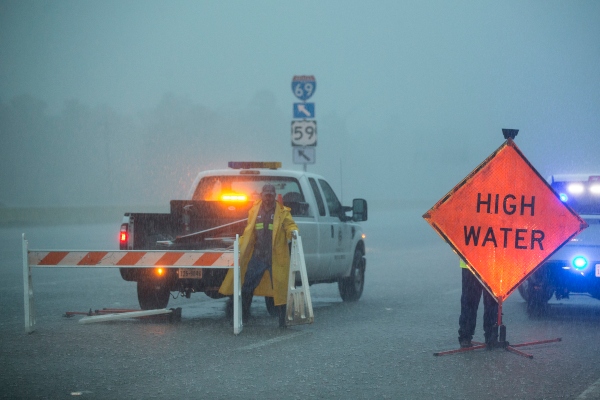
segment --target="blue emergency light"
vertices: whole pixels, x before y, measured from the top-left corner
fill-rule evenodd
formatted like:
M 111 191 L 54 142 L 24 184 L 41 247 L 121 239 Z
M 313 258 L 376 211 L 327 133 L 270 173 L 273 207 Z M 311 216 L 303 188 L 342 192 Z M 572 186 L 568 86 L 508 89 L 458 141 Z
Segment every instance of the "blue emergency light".
M 575 269 L 580 270 L 580 271 L 586 268 L 588 262 L 586 258 L 582 256 L 578 256 L 573 259 L 572 263 Z
M 566 203 L 568 200 L 568 196 L 564 193 L 560 193 L 559 197 L 562 202 Z

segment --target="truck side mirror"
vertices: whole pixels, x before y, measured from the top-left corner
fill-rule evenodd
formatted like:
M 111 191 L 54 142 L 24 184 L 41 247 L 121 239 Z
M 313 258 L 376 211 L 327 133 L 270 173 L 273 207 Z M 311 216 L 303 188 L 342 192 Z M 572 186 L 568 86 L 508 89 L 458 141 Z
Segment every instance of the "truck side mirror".
M 362 199 L 353 199 L 353 203 L 352 210 L 353 214 L 352 216 L 352 220 L 357 222 L 362 221 L 366 221 L 368 216 L 367 208 L 367 204 L 366 200 Z

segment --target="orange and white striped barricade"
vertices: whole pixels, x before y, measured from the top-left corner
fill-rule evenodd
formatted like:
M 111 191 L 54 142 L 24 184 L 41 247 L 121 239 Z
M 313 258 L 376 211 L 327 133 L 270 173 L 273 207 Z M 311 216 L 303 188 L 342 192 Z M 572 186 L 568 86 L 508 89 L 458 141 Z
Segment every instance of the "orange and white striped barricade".
M 296 238 L 292 239 L 289 280 L 288 289 L 286 315 L 286 325 L 291 326 L 289 325 L 309 324 L 314 322 L 314 318 L 311 298 L 301 237 L 296 230 Z M 296 287 L 297 274 L 300 275 L 301 286 Z
M 150 267 L 173 268 L 189 268 L 193 269 L 208 268 L 233 269 L 234 275 L 234 294 L 233 298 L 234 312 L 233 328 L 235 336 L 242 331 L 241 298 L 241 286 L 239 260 L 239 235 L 236 235 L 233 250 L 213 251 L 165 251 L 157 250 L 83 251 L 62 251 L 28 250 L 28 242 L 23 233 L 22 240 L 24 295 L 25 329 L 27 333 L 33 332 L 36 324 L 35 317 L 34 298 L 32 278 L 32 268 L 146 268 Z M 156 314 L 156 310 L 147 310 L 148 312 Z M 169 313 L 168 309 L 162 313 Z

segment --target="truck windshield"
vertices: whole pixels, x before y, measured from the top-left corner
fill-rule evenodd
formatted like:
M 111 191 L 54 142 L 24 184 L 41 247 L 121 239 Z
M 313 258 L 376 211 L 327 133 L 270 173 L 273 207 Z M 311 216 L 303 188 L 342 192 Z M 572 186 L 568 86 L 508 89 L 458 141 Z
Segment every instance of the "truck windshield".
M 224 196 L 232 196 L 242 201 L 255 201 L 261 198 L 262 187 L 267 183 L 275 186 L 277 196 L 281 195 L 284 203 L 300 203 L 305 201 L 303 193 L 297 180 L 293 178 L 285 177 L 253 176 L 241 175 L 234 176 L 213 176 L 202 178 L 199 183 L 194 193 L 192 200 L 202 201 L 221 201 Z
M 551 185 L 554 190 L 561 198 L 561 200 L 570 206 L 576 213 L 583 215 L 600 215 L 600 193 L 596 193 L 592 190 L 589 190 L 589 186 L 587 182 L 580 182 L 581 192 L 572 190 L 570 190 L 569 185 L 573 184 L 573 182 L 555 182 Z

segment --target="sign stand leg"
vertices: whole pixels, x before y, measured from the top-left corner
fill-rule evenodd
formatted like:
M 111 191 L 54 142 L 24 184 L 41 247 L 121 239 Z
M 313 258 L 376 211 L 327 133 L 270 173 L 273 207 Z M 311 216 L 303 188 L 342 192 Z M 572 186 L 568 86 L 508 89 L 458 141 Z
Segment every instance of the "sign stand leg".
M 521 347 L 533 345 L 543 344 L 555 342 L 559 342 L 563 339 L 559 338 L 543 340 L 510 345 L 506 338 L 506 326 L 502 324 L 502 302 L 499 302 L 498 315 L 498 322 L 500 330 L 499 335 L 499 339 L 498 344 L 494 347 L 503 348 L 515 354 L 523 356 L 527 358 L 533 358 L 533 355 L 517 350 L 516 347 Z
M 36 320 L 35 319 L 35 313 L 33 289 L 32 272 L 28 262 L 28 242 L 25 238 L 24 232 L 22 235 L 22 246 L 23 268 L 24 298 L 25 331 L 28 333 L 32 333 L 35 329 Z
M 529 342 L 518 344 L 510 344 L 506 339 L 506 327 L 502 321 L 502 301 L 498 301 L 498 318 L 497 323 L 494 328 L 498 334 L 498 342 L 492 345 L 488 345 L 480 342 L 471 342 L 475 345 L 471 347 L 463 348 L 441 352 L 434 353 L 434 356 L 439 356 L 459 353 L 486 348 L 490 350 L 497 348 L 502 348 L 508 351 L 521 356 L 532 359 L 533 355 L 517 350 L 516 347 L 520 347 L 557 342 L 559 342 L 563 339 L 559 338 Z

